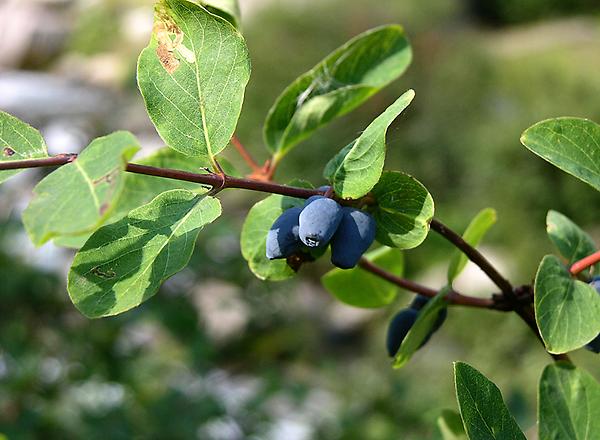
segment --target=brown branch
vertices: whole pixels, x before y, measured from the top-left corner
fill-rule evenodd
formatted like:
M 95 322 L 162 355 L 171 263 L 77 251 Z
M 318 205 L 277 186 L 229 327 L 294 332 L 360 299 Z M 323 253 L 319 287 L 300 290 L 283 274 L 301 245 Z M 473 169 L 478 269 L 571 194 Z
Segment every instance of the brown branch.
M 600 251 L 598 251 L 574 263 L 570 268 L 570 273 L 575 276 L 581 272 L 594 265 L 600 262 Z
M 252 157 L 248 151 L 235 135 L 231 138 L 230 142 L 236 149 L 240 155 L 249 166 L 254 173 L 261 172 L 262 168 Z
M 491 279 L 508 299 L 516 302 L 517 299 L 510 282 L 502 276 L 490 262 L 476 249 L 465 241 L 461 236 L 439 221 L 434 218 L 431 222 L 431 228 L 453 244 L 460 250 L 474 263 L 481 268 L 486 275 Z
M 402 288 L 427 297 L 434 297 L 438 291 L 403 278 L 397 276 L 375 265 L 365 258 L 361 258 L 358 265 L 363 269 L 380 277 Z M 447 297 L 448 302 L 452 304 L 472 307 L 493 309 L 506 311 L 511 310 L 491 298 L 478 298 L 466 296 L 452 290 Z

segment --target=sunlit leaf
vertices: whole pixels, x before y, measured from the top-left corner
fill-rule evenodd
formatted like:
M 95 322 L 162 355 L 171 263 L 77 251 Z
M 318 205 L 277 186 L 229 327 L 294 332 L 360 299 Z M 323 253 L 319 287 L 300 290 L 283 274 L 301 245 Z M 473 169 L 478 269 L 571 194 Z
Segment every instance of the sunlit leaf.
M 267 146 L 274 155 L 276 161 L 282 157 L 295 145 L 312 134 L 315 130 L 334 119 L 351 111 L 392 81 L 399 77 L 407 68 L 412 58 L 411 48 L 404 34 L 403 28 L 397 25 L 389 25 L 370 30 L 354 38 L 333 52 L 312 69 L 295 80 L 279 97 L 270 111 L 265 124 L 264 133 Z
M 38 130 L 16 118 L 4 112 L 0 111 L 0 162 L 7 162 L 34 159 L 38 159 L 48 157 L 47 149 L 44 140 Z M 4 181 L 24 170 L 6 170 L 0 172 L 0 184 Z
M 600 191 L 600 126 L 592 121 L 579 118 L 563 117 L 540 122 L 527 129 L 521 137 L 521 141 L 526 147 L 539 156 L 566 172 L 580 179 Z
M 162 0 L 156 7 L 154 28 L 149 46 L 142 51 L 138 64 L 138 82 L 149 116 L 167 145 L 183 154 L 212 158 L 226 147 L 233 134 L 241 109 L 245 87 L 249 79 L 250 65 L 247 47 L 241 34 L 225 20 L 212 14 L 202 7 L 187 0 Z
M 384 245 L 406 249 L 414 248 L 423 242 L 429 231 L 429 225 L 434 214 L 434 203 L 432 197 L 424 186 L 411 176 L 400 172 L 384 172 L 380 180 L 373 189 L 372 193 L 377 202 L 373 214 L 377 222 L 377 240 Z
M 93 230 L 105 221 L 112 213 L 124 187 L 124 176 L 126 164 L 140 148 L 134 136 L 127 132 L 117 132 L 110 135 L 96 139 L 72 162 L 59 168 L 40 181 L 34 189 L 34 198 L 23 213 L 23 222 L 32 242 L 38 246 L 55 237 L 67 235 L 77 235 Z
M 413 90 L 409 90 L 399 98 L 368 126 L 362 133 L 359 138 L 343 149 L 328 163 L 324 171 L 324 175 L 332 184 L 336 194 L 345 199 L 356 199 L 368 193 L 380 179 L 383 169 L 386 153 L 386 132 L 390 125 L 415 97 Z

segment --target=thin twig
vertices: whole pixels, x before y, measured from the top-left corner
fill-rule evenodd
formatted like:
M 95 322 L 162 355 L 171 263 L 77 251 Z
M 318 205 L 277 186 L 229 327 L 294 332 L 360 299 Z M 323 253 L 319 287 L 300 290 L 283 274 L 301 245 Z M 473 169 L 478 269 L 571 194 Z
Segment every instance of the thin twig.
M 600 262 L 600 251 L 598 251 L 574 263 L 570 268 L 570 273 L 575 276 L 581 272 L 594 265 Z
M 465 241 L 461 236 L 439 221 L 434 218 L 431 222 L 431 228 L 453 244 L 460 250 L 474 263 L 481 268 L 486 275 L 491 279 L 508 299 L 516 302 L 517 299 L 510 282 L 500 274 L 492 264 L 476 249 Z
M 235 135 L 230 140 L 231 143 L 236 149 L 240 155 L 249 166 L 252 170 L 252 171 L 256 173 L 261 171 L 261 167 L 252 157 L 248 151 Z
M 364 257 L 359 262 L 359 266 L 363 269 L 380 277 L 400 287 L 415 293 L 428 297 L 433 297 L 439 292 L 435 290 L 417 283 L 397 276 L 375 265 Z M 491 298 L 478 298 L 466 296 L 452 290 L 447 297 L 448 302 L 452 304 L 481 308 L 501 310 L 507 311 L 508 309 L 498 304 Z

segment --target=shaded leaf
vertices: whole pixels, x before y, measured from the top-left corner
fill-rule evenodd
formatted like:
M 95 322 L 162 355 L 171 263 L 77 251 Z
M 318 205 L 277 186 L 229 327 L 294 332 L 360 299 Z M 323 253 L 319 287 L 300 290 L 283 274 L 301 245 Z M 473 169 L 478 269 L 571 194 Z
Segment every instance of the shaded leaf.
M 547 215 L 546 222 L 548 235 L 551 240 L 563 257 L 571 264 L 593 253 L 598 249 L 590 236 L 577 225 L 567 217 L 556 211 L 550 210 Z
M 47 149 L 44 140 L 38 130 L 16 118 L 4 112 L 0 111 L 0 162 L 7 162 L 23 160 L 36 159 L 48 157 Z M 0 183 L 1 183 L 24 170 L 6 170 L 0 172 Z
M 411 176 L 400 172 L 389 171 L 383 173 L 380 180 L 373 189 L 372 193 L 376 200 L 377 204 L 372 214 L 377 222 L 377 240 L 384 245 L 406 249 L 414 248 L 423 242 L 429 231 L 429 224 L 434 214 L 434 203 L 432 197 L 424 186 Z
M 399 98 L 368 126 L 359 138 L 343 149 L 327 164 L 324 173 L 325 178 L 331 182 L 336 194 L 345 199 L 356 199 L 365 195 L 375 186 L 382 174 L 386 151 L 386 132 L 390 125 L 398 116 L 412 101 L 415 95 L 413 90 L 409 90 Z
M 500 390 L 488 379 L 478 371 L 466 363 L 456 362 L 454 366 L 456 393 L 461 416 L 465 429 L 470 440 L 526 440 L 526 438 L 505 405 Z
M 240 26 L 240 21 L 241 17 L 239 5 L 237 0 L 205 0 L 200 2 L 206 9 L 212 13 L 217 15 L 225 19 L 230 22 L 233 26 L 238 27 Z
M 443 309 L 447 307 L 446 297 L 449 291 L 447 287 L 441 290 L 435 297 L 428 301 L 424 307 L 419 312 L 417 320 L 404 339 L 398 351 L 395 356 L 393 364 L 393 368 L 400 368 L 407 364 L 417 350 L 421 347 L 423 343 L 429 336 L 436 323 L 439 315 Z
M 192 254 L 199 231 L 221 215 L 221 206 L 217 199 L 183 190 L 173 190 L 161 194 L 149 203 L 132 211 L 120 221 L 103 227 L 94 233 L 75 257 L 68 278 L 68 292 L 75 306 L 87 317 L 96 318 L 119 314 L 137 306 L 155 294 L 162 283 L 187 265 Z
M 547 366 L 542 374 L 539 385 L 538 415 L 539 419 L 539 440 L 593 440 L 597 438 L 600 432 L 600 384 L 589 374 L 567 362 L 559 362 Z
M 397 295 L 399 288 L 395 285 L 386 281 L 381 278 L 358 267 L 349 270 L 333 269 L 322 276 L 321 280 L 324 287 L 341 302 L 358 307 L 371 308 L 382 307 L 394 301 Z M 404 261 L 402 252 L 396 249 L 385 247 L 381 247 L 364 255 L 364 257 L 378 266 L 397 276 L 402 276 Z
M 109 224 L 121 219 L 131 210 L 147 203 L 163 192 L 174 189 L 185 189 L 199 194 L 208 192 L 208 188 L 196 183 L 139 174 L 125 173 L 124 178 L 124 186 L 120 196 L 116 202 L 114 209 L 109 217 L 102 224 Z M 163 148 L 153 154 L 135 162 L 142 165 L 193 172 L 199 172 L 207 163 L 201 158 L 185 156 L 169 148 Z M 94 231 L 74 236 L 59 236 L 54 241 L 56 245 L 74 248 L 81 248 Z
M 154 27 L 150 43 L 141 53 L 138 64 L 138 83 L 150 117 L 166 144 L 177 151 L 192 156 L 201 156 L 212 158 L 226 147 L 233 134 L 241 109 L 245 87 L 249 79 L 250 65 L 247 47 L 241 34 L 225 20 L 210 13 L 202 7 L 187 0 L 163 0 L 156 6 Z
M 403 28 L 397 25 L 389 25 L 370 30 L 356 37 L 334 51 L 312 69 L 295 80 L 279 97 L 270 111 L 265 124 L 264 133 L 267 146 L 274 155 L 276 161 L 282 157 L 295 145 L 312 134 L 315 130 L 334 119 L 351 111 L 403 73 L 411 62 L 412 54 L 410 46 L 404 34 Z
M 443 440 L 468 440 L 461 420 L 460 414 L 455 411 L 449 410 L 443 410 L 441 415 L 437 418 L 437 426 Z
M 96 139 L 73 162 L 59 168 L 44 178 L 34 189 L 34 197 L 23 213 L 23 222 L 32 242 L 38 246 L 55 237 L 66 235 L 76 235 L 93 230 L 105 221 L 112 213 L 124 187 L 124 175 L 126 164 L 139 149 L 137 141 L 133 135 L 127 132 L 118 132 Z
M 472 220 L 466 229 L 462 236 L 465 241 L 473 247 L 477 247 L 486 233 L 496 222 L 496 211 L 491 208 L 486 208 L 479 212 Z M 456 250 L 453 255 L 448 270 L 448 282 L 451 284 L 462 271 L 468 262 L 468 257 L 459 250 Z
M 258 279 L 275 281 L 284 280 L 293 276 L 294 272 L 288 265 L 285 259 L 279 260 L 269 260 L 266 256 L 266 238 L 269 230 L 277 218 L 287 209 L 304 204 L 304 200 L 280 195 L 271 195 L 253 206 L 249 212 L 242 227 L 240 243 L 242 255 L 248 263 L 250 269 Z M 305 182 L 294 182 L 294 186 L 310 188 L 311 186 Z
M 522 144 L 536 154 L 562 170 L 580 179 L 600 191 L 600 125 L 586 119 L 566 117 L 544 120 L 536 124 L 526 130 L 521 137 Z
M 600 331 L 600 296 L 592 286 L 573 278 L 568 270 L 555 255 L 547 255 L 543 259 L 538 269 L 534 285 L 535 312 L 537 324 L 547 349 L 550 353 L 561 354 L 579 348 L 594 339 Z

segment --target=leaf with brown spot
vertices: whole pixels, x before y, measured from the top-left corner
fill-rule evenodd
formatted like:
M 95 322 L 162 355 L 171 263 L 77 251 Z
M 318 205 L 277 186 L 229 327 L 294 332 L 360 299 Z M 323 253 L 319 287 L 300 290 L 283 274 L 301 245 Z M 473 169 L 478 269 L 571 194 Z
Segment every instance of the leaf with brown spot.
M 155 23 L 150 43 L 141 53 L 138 63 L 138 82 L 148 113 L 158 132 L 168 146 L 183 154 L 211 159 L 226 147 L 234 132 L 241 109 L 245 89 L 250 73 L 250 63 L 247 47 L 241 34 L 226 20 L 211 13 L 198 4 L 185 0 L 164 0 L 157 5 L 155 12 Z
M 6 113 L 0 111 L 0 148 L 2 148 L 2 155 L 0 155 L 0 162 L 4 162 L 35 159 L 48 157 L 47 147 L 39 131 L 18 119 Z M 17 174 L 24 170 L 7 170 L 5 171 L 0 171 L 0 183 Z
M 23 214 L 24 225 L 33 243 L 40 246 L 53 237 L 78 235 L 97 228 L 109 217 L 124 188 L 124 176 L 126 164 L 140 148 L 134 136 L 127 132 L 117 132 L 110 135 L 94 140 L 79 156 L 75 161 L 59 168 L 40 181 L 34 189 L 34 197 Z

